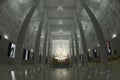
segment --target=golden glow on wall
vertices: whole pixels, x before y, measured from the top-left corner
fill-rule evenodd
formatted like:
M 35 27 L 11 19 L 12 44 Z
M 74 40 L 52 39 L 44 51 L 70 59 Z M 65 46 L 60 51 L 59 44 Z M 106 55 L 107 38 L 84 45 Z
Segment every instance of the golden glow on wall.
M 62 61 L 68 58 L 68 56 L 66 52 L 60 48 L 58 47 L 57 51 L 56 55 L 57 54 L 55 57 L 55 59 L 59 59 L 57 60 Z
M 69 58 L 70 54 L 69 44 L 69 40 L 53 40 L 52 50 L 52 54 L 54 58 L 59 60 L 62 61 L 68 58 Z

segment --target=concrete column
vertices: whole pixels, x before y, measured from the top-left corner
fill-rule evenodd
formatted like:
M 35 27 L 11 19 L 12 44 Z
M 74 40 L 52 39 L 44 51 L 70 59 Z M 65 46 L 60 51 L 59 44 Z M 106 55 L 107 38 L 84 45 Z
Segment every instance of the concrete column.
M 74 44 L 73 36 L 71 34 L 71 41 L 72 53 L 72 59 L 74 65 L 75 63 L 75 58 L 73 57 L 75 57 Z
M 70 58 L 72 61 L 72 53 L 73 55 L 72 50 L 72 45 L 71 36 L 69 40 L 70 50 Z
M 75 35 L 76 35 L 74 27 L 74 23 L 73 22 L 72 31 L 72 35 L 73 47 L 74 51 L 73 49 L 74 53 L 74 62 L 76 67 L 79 63 L 79 58 L 78 60 L 79 53 L 78 49 L 79 51 L 77 40 Z M 76 52 L 76 56 L 75 54 Z
M 48 67 L 50 63 L 50 51 L 51 47 L 50 49 L 51 45 L 51 38 L 50 33 L 49 31 L 48 42 Z
M 31 8 L 26 16 L 25 20 L 23 22 L 20 30 L 19 33 L 16 44 L 16 51 L 15 54 L 16 52 L 15 59 L 15 64 L 21 64 L 23 55 L 23 45 L 26 32 L 28 28 L 29 23 L 38 5 L 40 0 L 36 0 L 35 3 L 32 8 Z
M 83 51 L 84 52 L 83 57 L 84 65 L 88 66 L 88 51 L 86 41 L 84 32 L 81 22 L 80 23 L 79 19 L 77 19 L 79 31 L 80 31 L 81 38 Z M 77 16 L 76 15 L 76 17 L 77 17 Z
M 47 39 L 46 50 L 46 66 L 48 66 L 48 55 L 49 57 L 48 52 L 48 47 L 49 41 L 48 40 L 48 36 L 47 34 Z M 49 33 L 48 32 L 48 34 L 49 34 Z
M 100 47 L 98 45 L 97 50 L 97 54 L 99 59 L 100 57 L 100 52 L 101 54 L 100 49 Z M 93 52 L 93 51 L 92 50 L 92 52 Z
M 42 64 L 45 65 L 46 61 L 46 48 L 47 42 L 46 38 L 47 32 L 46 32 L 44 37 L 43 48 L 43 55 Z
M 50 53 L 49 51 L 50 55 L 49 53 L 50 56 L 49 59 L 50 57 L 49 61 L 50 65 L 52 61 L 52 36 L 50 39 Z
M 41 37 L 42 27 L 44 19 L 43 16 L 42 18 L 39 25 L 36 37 L 34 50 L 35 54 L 34 52 L 34 63 L 36 66 L 39 62 L 39 55 L 40 57 L 39 53 L 40 43 Z
M 51 57 L 50 53 L 51 54 L 50 50 L 51 46 L 50 48 L 51 44 L 50 38 L 49 37 L 48 48 L 48 67 L 50 64 L 50 55 Z
M 85 9 L 89 16 L 93 24 L 94 28 L 95 29 L 98 40 L 98 41 L 100 45 L 101 51 L 101 61 L 102 65 L 103 69 L 102 67 L 103 71 L 106 70 L 104 71 L 108 70 L 108 66 L 107 53 L 107 49 L 105 39 L 101 28 L 100 25 L 97 20 L 95 16 L 89 8 L 84 1 L 85 0 L 80 0 L 83 7 Z
M 111 49 L 112 55 L 115 55 L 114 43 L 114 39 L 110 42 L 111 46 Z M 116 49 L 116 51 L 117 51 L 117 50 Z
M 46 58 L 47 54 L 46 56 L 47 52 L 47 47 L 46 49 L 47 45 L 48 38 L 47 40 L 48 36 L 48 29 L 47 27 L 45 34 L 43 46 L 43 65 L 46 65 Z
M 79 56 L 79 46 L 77 34 L 74 26 L 73 30 L 74 28 L 74 33 L 73 31 L 75 41 L 76 51 L 76 66 L 78 66 L 80 61 Z

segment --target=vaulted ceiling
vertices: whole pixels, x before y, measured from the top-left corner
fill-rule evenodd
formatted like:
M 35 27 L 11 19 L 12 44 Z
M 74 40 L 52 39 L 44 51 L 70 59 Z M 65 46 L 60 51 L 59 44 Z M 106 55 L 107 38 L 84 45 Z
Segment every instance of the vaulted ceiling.
M 83 26 L 87 42 L 87 44 L 88 48 L 92 48 L 97 47 L 98 43 L 95 31 L 93 27 L 93 25 L 88 15 L 84 9 L 81 5 L 80 0 L 41 0 L 39 5 L 36 10 L 29 24 L 29 27 L 26 33 L 25 41 L 24 43 L 24 47 L 28 49 L 32 49 L 34 48 L 35 40 L 38 28 L 42 17 L 44 17 L 43 30 L 42 31 L 42 38 L 44 38 L 43 36 L 45 32 L 46 26 L 50 26 L 51 30 L 51 34 L 54 39 L 69 39 L 71 32 L 71 27 L 74 26 L 72 27 L 78 26 L 78 25 L 75 19 L 79 17 L 80 20 Z M 8 35 L 10 41 L 15 42 L 16 42 L 17 36 L 19 32 L 21 25 L 24 20 L 25 16 L 26 16 L 30 9 L 34 4 L 34 0 L 2 0 L 0 3 L 0 33 L 2 36 L 7 35 Z M 120 1 L 118 0 L 85 0 L 89 7 L 92 11 L 100 24 L 104 34 L 106 42 L 112 40 L 112 35 L 116 34 L 119 35 L 120 31 L 120 22 L 119 24 L 120 18 Z M 81 44 L 81 39 L 80 34 L 78 28 L 76 31 L 78 35 L 79 41 Z M 77 12 L 78 16 L 75 15 Z

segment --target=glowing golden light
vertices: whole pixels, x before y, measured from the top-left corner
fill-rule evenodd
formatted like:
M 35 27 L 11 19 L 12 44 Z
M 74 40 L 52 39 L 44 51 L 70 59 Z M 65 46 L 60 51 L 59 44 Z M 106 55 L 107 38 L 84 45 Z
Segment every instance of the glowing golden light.
M 55 59 L 60 60 L 58 61 L 63 61 L 68 58 L 68 57 L 67 53 L 60 48 L 58 48 L 57 51 Z

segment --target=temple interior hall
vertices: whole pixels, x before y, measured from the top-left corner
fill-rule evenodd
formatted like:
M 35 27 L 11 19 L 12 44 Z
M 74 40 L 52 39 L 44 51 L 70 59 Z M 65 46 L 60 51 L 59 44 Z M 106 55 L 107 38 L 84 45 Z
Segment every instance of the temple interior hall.
M 120 80 L 120 0 L 0 0 L 0 80 Z

